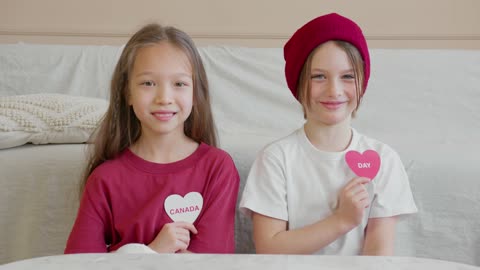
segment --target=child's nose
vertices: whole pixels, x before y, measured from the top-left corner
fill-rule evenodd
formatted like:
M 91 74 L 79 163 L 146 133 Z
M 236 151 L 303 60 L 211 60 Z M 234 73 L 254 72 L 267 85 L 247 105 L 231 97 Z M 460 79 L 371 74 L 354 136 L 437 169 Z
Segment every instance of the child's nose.
M 342 92 L 342 82 L 341 82 L 337 80 L 331 80 L 329 84 L 328 85 L 328 89 L 327 89 L 329 97 L 330 96 L 340 96 Z
M 171 91 L 170 87 L 166 86 L 159 86 L 156 92 L 155 101 L 156 103 L 163 104 L 168 104 L 172 103 L 172 98 Z

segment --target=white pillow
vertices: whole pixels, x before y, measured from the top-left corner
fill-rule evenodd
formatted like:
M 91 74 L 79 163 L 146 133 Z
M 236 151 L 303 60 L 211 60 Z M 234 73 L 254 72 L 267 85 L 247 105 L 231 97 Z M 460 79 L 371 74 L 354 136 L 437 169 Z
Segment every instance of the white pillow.
M 0 97 L 0 149 L 18 146 L 28 143 L 38 144 L 59 143 L 82 143 L 87 142 L 89 138 L 96 128 L 99 122 L 105 113 L 108 106 L 108 101 L 97 98 L 83 97 L 49 93 L 47 94 L 34 94 L 28 95 L 6 96 Z
M 115 253 L 122 254 L 156 254 L 158 253 L 149 247 L 143 244 L 134 243 L 130 243 L 125 245 L 124 245 L 115 251 Z

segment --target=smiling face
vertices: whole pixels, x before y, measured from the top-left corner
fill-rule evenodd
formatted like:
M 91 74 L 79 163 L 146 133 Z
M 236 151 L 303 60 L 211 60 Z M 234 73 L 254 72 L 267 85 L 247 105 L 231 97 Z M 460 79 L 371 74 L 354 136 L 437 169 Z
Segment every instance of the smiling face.
M 192 111 L 193 99 L 193 91 L 192 68 L 189 59 L 183 51 L 167 42 L 160 42 L 160 43 L 144 47 L 138 50 L 130 76 L 129 87 L 129 105 L 131 105 L 136 116 L 139 120 L 141 124 L 141 136 L 153 136 L 169 134 L 176 134 L 180 135 L 184 134 L 184 123 Z
M 355 73 L 348 56 L 346 52 L 332 41 L 329 41 L 318 47 L 313 53 L 309 67 L 310 69 L 310 77 L 304 79 L 309 81 L 310 91 L 307 91 L 307 95 L 302 103 L 304 107 L 307 121 L 312 121 L 318 124 L 329 126 L 344 123 L 349 124 L 353 113 L 357 106 L 357 99 Z

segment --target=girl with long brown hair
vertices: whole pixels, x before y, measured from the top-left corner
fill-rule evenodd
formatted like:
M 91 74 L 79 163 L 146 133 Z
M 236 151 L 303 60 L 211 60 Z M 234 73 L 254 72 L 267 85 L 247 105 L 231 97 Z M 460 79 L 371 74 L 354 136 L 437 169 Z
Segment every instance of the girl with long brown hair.
M 186 252 L 211 253 L 234 253 L 234 216 L 239 184 L 239 176 L 232 159 L 226 152 L 216 148 L 217 141 L 210 104 L 207 76 L 200 56 L 192 40 L 186 33 L 173 27 L 163 27 L 157 24 L 148 24 L 133 35 L 124 48 L 112 76 L 109 108 L 97 132 L 92 154 L 88 162 L 82 186 L 82 197 L 76 220 L 68 240 L 65 253 L 109 252 L 133 245 L 141 245 L 145 251 L 163 253 Z

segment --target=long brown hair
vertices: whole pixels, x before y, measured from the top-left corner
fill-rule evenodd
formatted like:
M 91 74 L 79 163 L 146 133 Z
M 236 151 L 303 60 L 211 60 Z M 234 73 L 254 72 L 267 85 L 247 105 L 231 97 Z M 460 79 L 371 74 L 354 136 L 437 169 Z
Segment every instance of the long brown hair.
M 104 162 L 115 157 L 125 149 L 137 141 L 141 133 L 141 125 L 128 102 L 129 91 L 128 87 L 131 74 L 137 53 L 140 48 L 157 44 L 161 42 L 167 42 L 183 51 L 187 56 L 192 67 L 193 91 L 193 103 L 192 112 L 186 120 L 184 126 L 185 135 L 197 142 L 203 142 L 212 146 L 217 146 L 217 137 L 211 109 L 207 76 L 199 53 L 192 39 L 184 32 L 174 27 L 163 27 L 158 24 L 147 24 L 132 36 L 125 46 L 113 72 L 110 89 L 110 102 L 109 107 L 97 130 L 94 141 L 93 148 L 83 175 L 80 191 L 82 193 L 88 178 L 95 168 Z
M 355 79 L 356 93 L 356 107 L 352 114 L 353 118 L 354 117 L 361 103 L 364 91 L 364 66 L 362 57 L 357 48 L 351 44 L 347 42 L 338 40 L 333 40 L 334 43 L 346 53 L 353 68 L 354 75 Z M 303 67 L 300 75 L 299 80 L 297 91 L 299 100 L 302 105 L 304 113 L 304 118 L 306 118 L 306 108 L 310 108 L 311 104 L 309 100 L 310 95 L 311 91 L 311 67 L 314 53 L 325 43 L 323 43 L 311 52 L 306 61 Z

